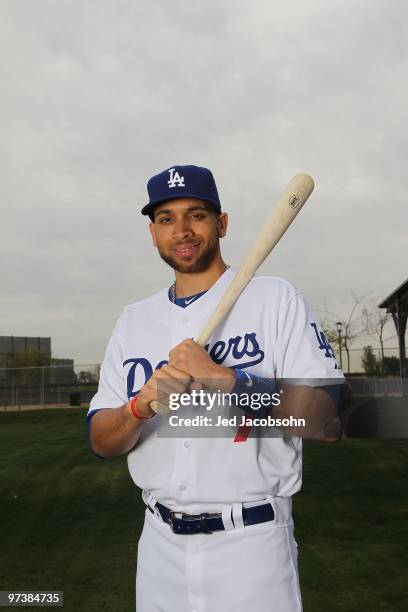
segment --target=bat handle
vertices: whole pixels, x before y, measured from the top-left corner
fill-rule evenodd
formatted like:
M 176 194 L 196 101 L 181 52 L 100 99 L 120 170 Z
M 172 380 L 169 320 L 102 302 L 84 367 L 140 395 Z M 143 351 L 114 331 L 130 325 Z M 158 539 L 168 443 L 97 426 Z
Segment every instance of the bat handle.
M 167 414 L 171 412 L 170 407 L 158 401 L 154 400 L 150 403 L 150 407 L 154 412 L 158 414 L 163 415 Z

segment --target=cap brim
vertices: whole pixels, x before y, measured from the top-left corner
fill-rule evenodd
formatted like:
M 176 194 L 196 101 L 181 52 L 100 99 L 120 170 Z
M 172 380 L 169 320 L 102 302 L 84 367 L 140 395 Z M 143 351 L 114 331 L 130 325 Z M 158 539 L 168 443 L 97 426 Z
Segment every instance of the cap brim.
M 150 216 L 154 210 L 156 206 L 164 202 L 169 201 L 173 199 L 192 198 L 199 199 L 203 201 L 207 202 L 212 205 L 217 212 L 221 213 L 221 207 L 220 203 L 209 199 L 205 199 L 197 197 L 197 195 L 193 194 L 189 194 L 187 193 L 182 195 L 178 195 L 174 198 L 165 197 L 154 201 L 145 205 L 141 210 L 141 214 Z

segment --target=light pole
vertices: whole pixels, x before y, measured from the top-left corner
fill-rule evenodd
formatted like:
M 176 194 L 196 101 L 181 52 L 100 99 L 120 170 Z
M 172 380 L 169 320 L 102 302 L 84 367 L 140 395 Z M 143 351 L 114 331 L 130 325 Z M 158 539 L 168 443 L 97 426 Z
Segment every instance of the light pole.
M 340 368 L 343 369 L 342 366 L 342 329 L 343 325 L 340 321 L 336 323 L 338 334 L 339 353 L 340 361 Z

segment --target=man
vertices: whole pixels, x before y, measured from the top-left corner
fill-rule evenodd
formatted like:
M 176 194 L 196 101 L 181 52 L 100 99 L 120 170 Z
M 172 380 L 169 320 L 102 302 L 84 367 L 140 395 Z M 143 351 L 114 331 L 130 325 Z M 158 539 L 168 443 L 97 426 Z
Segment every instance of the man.
M 136 589 L 137 612 L 225 612 L 228 608 L 237 612 L 299 612 L 301 603 L 290 498 L 301 488 L 301 436 L 332 440 L 338 435 L 336 412 L 329 385 L 344 380 L 322 331 L 313 320 L 301 293 L 285 280 L 269 277 L 256 277 L 250 282 L 204 350 L 193 341 L 234 275 L 222 258 L 219 241 L 227 234 L 228 217 L 221 206 L 213 174 L 207 169 L 191 165 L 170 167 L 148 181 L 149 202 L 141 211 L 150 217 L 151 238 L 162 259 L 175 270 L 175 283 L 155 295 L 125 308 L 111 336 L 101 371 L 99 388 L 90 405 L 88 416 L 92 449 L 100 456 L 107 457 L 128 453 L 128 468 L 135 483 L 142 489 L 147 506 L 145 523 L 139 544 Z M 184 428 L 172 435 L 166 433 L 169 417 L 154 415 L 151 402 L 169 403 L 174 397 L 204 391 L 208 393 L 235 393 L 235 405 L 217 405 L 221 414 L 247 414 L 248 420 L 227 429 L 231 434 L 214 435 L 213 430 L 192 436 Z M 258 411 L 239 402 L 247 390 L 253 399 L 257 391 L 277 391 L 276 380 L 283 381 L 280 403 L 265 408 L 261 415 L 308 417 L 306 426 L 291 425 L 285 430 L 273 428 L 273 438 L 250 426 Z M 177 412 L 180 418 L 186 409 L 181 406 Z

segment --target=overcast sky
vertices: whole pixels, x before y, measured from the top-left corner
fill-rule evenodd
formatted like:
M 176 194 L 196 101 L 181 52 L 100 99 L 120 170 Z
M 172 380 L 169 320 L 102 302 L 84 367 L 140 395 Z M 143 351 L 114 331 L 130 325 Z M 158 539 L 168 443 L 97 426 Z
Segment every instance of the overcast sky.
M 126 0 L 0 0 L 1 170 L 1 335 L 51 335 L 54 356 L 75 358 L 78 363 L 100 362 L 113 326 L 125 305 L 151 294 L 172 281 L 172 274 L 151 246 L 141 206 L 147 202 L 146 181 L 153 174 L 174 164 L 193 163 L 210 167 L 214 171 L 224 209 L 230 213 L 230 232 L 223 244 L 225 260 L 236 268 L 267 214 L 293 174 L 303 170 L 315 177 L 316 191 L 260 272 L 287 278 L 301 288 L 315 309 L 326 307 L 346 315 L 351 291 L 384 298 L 407 277 L 407 75 L 408 5 L 401 0 L 304 0 L 296 2 L 223 0 L 154 0 L 150 3 Z

